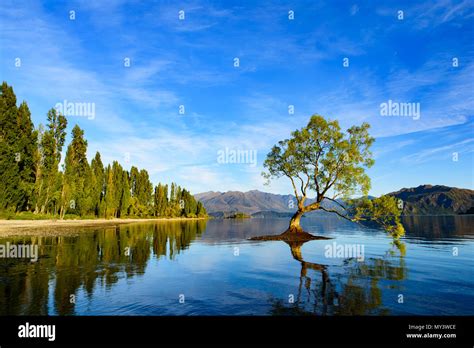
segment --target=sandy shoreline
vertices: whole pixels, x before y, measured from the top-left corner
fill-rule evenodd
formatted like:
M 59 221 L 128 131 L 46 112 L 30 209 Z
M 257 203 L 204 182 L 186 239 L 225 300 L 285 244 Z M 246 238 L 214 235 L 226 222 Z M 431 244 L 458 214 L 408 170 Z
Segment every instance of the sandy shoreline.
M 32 234 L 45 235 L 54 234 L 54 232 L 65 232 L 64 228 L 75 227 L 90 227 L 103 226 L 105 225 L 110 227 L 124 224 L 135 223 L 178 221 L 202 220 L 207 218 L 160 218 L 132 219 L 95 219 L 73 220 L 0 220 L 0 236 L 6 236 Z

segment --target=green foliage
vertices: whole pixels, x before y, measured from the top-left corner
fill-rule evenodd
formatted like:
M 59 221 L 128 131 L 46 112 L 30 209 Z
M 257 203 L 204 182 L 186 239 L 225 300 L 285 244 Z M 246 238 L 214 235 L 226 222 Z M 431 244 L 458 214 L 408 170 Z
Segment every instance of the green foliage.
M 87 149 L 87 142 L 84 138 L 84 132 L 77 124 L 72 131 L 72 140 L 67 150 L 66 154 L 61 197 L 61 208 L 60 215 L 62 219 L 66 212 L 72 214 L 84 215 L 89 213 L 92 209 L 92 203 L 90 199 L 91 188 L 90 184 L 91 180 L 91 174 L 86 155 Z
M 109 218 L 111 217 L 115 218 L 127 215 L 130 202 L 130 197 L 128 179 L 128 175 L 117 161 L 113 161 L 112 166 L 108 165 L 105 171 L 106 182 L 105 191 L 105 217 Z M 125 190 L 129 193 L 123 191 Z
M 168 198 L 168 186 L 166 185 L 163 186 L 160 182 L 155 188 L 154 193 L 154 216 L 158 217 L 165 216 L 166 216 L 166 209 L 169 203 Z
M 35 196 L 35 212 L 43 214 L 48 213 L 56 214 L 60 207 L 62 175 L 59 171 L 58 167 L 61 160 L 61 152 L 65 142 L 67 121 L 63 115 L 59 115 L 55 109 L 51 109 L 47 115 L 48 123 L 46 131 L 39 130 L 39 143 L 36 167 Z
M 34 162 L 34 158 L 37 145 L 36 141 L 37 135 L 31 120 L 31 114 L 25 101 L 20 106 L 18 110 L 17 124 L 19 132 L 19 135 L 16 142 L 18 154 L 20 154 L 18 163 L 20 178 L 20 191 L 21 199 L 17 208 L 17 210 L 27 210 L 31 206 L 35 179 Z
M 159 184 L 154 189 L 147 170 L 134 167 L 128 172 L 116 160 L 105 168 L 98 151 L 89 165 L 87 158 L 87 141 L 81 128 L 76 124 L 72 130 L 72 139 L 67 149 L 62 172 L 58 169 L 66 136 L 67 119 L 54 109 L 48 110 L 46 130 L 41 124 L 35 131 L 28 105 L 24 102 L 17 108 L 14 90 L 4 82 L 1 87 L 0 106 L 0 184 L 0 218 L 14 219 L 18 217 L 39 219 L 52 218 L 70 219 L 92 217 L 120 218 L 127 217 L 206 217 L 207 213 L 202 204 L 196 201 L 190 192 L 172 182 L 170 196 L 168 200 L 168 185 Z
M 0 209 L 12 211 L 20 211 L 29 208 L 32 203 L 32 197 L 35 178 L 34 167 L 34 158 L 36 146 L 36 134 L 34 130 L 29 109 L 25 101 L 17 109 L 16 102 L 16 97 L 12 88 L 4 82 L 0 89 L 1 94 L 0 99 L 0 177 L 2 178 L 0 182 Z
M 388 195 L 383 195 L 383 196 L 373 199 L 364 198 L 351 201 L 353 217 L 353 221 L 374 222 L 378 225 L 382 226 L 393 238 L 397 239 L 404 235 L 405 231 L 400 221 L 401 210 L 398 207 L 396 198 Z
M 298 204 L 298 209 L 291 221 L 289 229 L 293 231 L 302 231 L 299 223 L 303 213 L 319 209 L 336 214 L 352 221 L 365 221 L 369 220 L 380 225 L 396 238 L 404 234 L 404 230 L 399 220 L 400 212 L 397 207 L 396 200 L 390 197 L 383 196 L 372 201 L 366 200 L 359 202 L 357 207 L 351 211 L 337 199 L 349 201 L 351 196 L 361 192 L 365 197 L 370 190 L 371 182 L 365 170 L 374 164 L 370 148 L 375 140 L 369 134 L 369 124 L 365 123 L 359 126 L 352 126 L 345 132 L 341 131 L 338 121 L 330 121 L 319 115 L 313 115 L 306 127 L 292 132 L 292 137 L 280 142 L 272 148 L 263 164 L 267 171 L 261 174 L 268 180 L 285 176 L 291 181 Z M 316 193 L 316 201 L 308 205 L 304 204 L 310 190 Z M 325 207 L 322 200 L 333 202 L 338 207 L 332 209 Z
M 349 128 L 346 133 L 341 131 L 338 121 L 329 121 L 318 115 L 313 115 L 307 126 L 299 130 L 294 131 L 291 138 L 281 141 L 272 148 L 263 165 L 268 170 L 262 174 L 268 179 L 284 176 L 290 178 L 299 203 L 303 203 L 309 190 L 316 192 L 318 204 L 332 192 L 333 198 L 340 197 L 348 197 L 359 191 L 367 194 L 370 188 L 370 179 L 365 172 L 365 168 L 371 167 L 374 162 L 370 148 L 374 141 L 367 131 L 370 127 L 367 123 Z
M 104 214 L 103 206 L 105 185 L 105 173 L 103 164 L 101 158 L 100 153 L 96 152 L 95 158 L 91 161 L 91 169 L 90 190 L 91 204 L 92 212 L 97 216 L 103 216 Z

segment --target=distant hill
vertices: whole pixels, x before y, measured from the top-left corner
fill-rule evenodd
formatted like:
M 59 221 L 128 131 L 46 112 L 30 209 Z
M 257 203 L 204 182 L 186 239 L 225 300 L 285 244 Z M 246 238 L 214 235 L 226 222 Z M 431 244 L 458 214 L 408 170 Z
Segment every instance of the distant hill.
M 396 192 L 389 193 L 389 195 L 394 196 L 404 201 L 404 206 L 403 213 L 407 215 L 448 215 L 472 213 L 474 205 L 474 190 L 457 188 L 439 185 L 423 185 L 413 188 L 404 188 Z
M 241 212 L 252 215 L 252 217 L 289 217 L 296 209 L 297 204 L 296 199 L 293 195 L 283 195 L 268 193 L 256 190 L 244 192 L 237 191 L 219 192 L 207 192 L 196 194 L 195 198 L 201 201 L 210 215 L 216 217 L 227 217 L 237 212 Z M 399 191 L 388 194 L 401 199 L 405 202 L 403 213 L 407 215 L 441 215 L 445 214 L 450 215 L 457 214 L 472 213 L 474 205 L 474 191 L 472 190 L 436 185 L 422 185 L 415 188 L 404 188 Z M 337 204 L 329 201 L 324 201 L 323 204 L 328 208 L 338 208 Z M 312 203 L 315 199 L 308 199 L 306 204 Z M 316 214 L 331 214 L 320 211 Z M 293 201 L 293 207 L 290 206 Z
M 195 198 L 201 201 L 209 213 L 224 212 L 234 212 L 238 211 L 251 214 L 261 211 L 286 212 L 291 211 L 289 207 L 289 203 L 292 199 L 296 207 L 296 201 L 294 196 L 288 195 L 282 195 L 267 193 L 256 190 L 246 192 L 235 191 L 221 192 L 208 192 L 197 194 L 196 193 Z
M 268 193 L 256 190 L 244 192 L 237 191 L 219 192 L 213 192 L 213 191 L 201 193 L 194 195 L 196 199 L 202 202 L 209 214 L 215 217 L 225 217 L 236 212 L 241 212 L 260 217 L 265 216 L 277 216 L 277 213 L 286 213 L 281 216 L 291 215 L 290 213 L 295 212 L 297 207 L 297 202 L 295 196 L 291 195 L 283 195 Z M 325 207 L 332 208 L 338 205 L 329 201 L 324 203 Z M 315 199 L 307 199 L 306 204 L 312 203 Z

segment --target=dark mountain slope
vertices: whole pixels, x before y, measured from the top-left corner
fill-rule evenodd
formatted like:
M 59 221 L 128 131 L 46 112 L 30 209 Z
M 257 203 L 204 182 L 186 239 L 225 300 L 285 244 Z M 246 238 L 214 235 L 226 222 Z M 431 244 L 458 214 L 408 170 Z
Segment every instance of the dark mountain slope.
M 447 214 L 449 215 L 465 213 L 474 206 L 474 190 L 464 189 L 457 188 L 439 185 L 423 185 L 413 188 L 404 188 L 396 192 L 388 193 L 391 195 L 403 200 L 404 202 L 404 214 L 409 215 L 440 215 Z

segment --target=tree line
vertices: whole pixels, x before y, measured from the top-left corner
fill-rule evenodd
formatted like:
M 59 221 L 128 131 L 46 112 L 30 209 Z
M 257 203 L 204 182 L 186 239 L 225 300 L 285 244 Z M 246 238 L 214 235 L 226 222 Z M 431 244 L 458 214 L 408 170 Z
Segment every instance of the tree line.
M 153 185 L 146 170 L 132 166 L 129 172 L 117 161 L 105 166 L 102 161 L 99 151 L 89 164 L 87 158 L 87 141 L 84 136 L 84 131 L 76 124 L 72 130 L 72 139 L 66 150 L 65 158 L 60 170 L 61 157 L 66 137 L 67 119 L 53 108 L 47 112 L 47 124 L 35 128 L 26 101 L 17 106 L 17 99 L 12 87 L 3 81 L 0 92 L 0 212 L 16 213 L 28 212 L 40 215 L 56 216 L 62 219 L 67 216 L 112 218 L 135 217 L 202 217 L 208 215 L 201 202 L 195 200 L 189 191 L 173 183 L 169 186 L 163 184 Z

